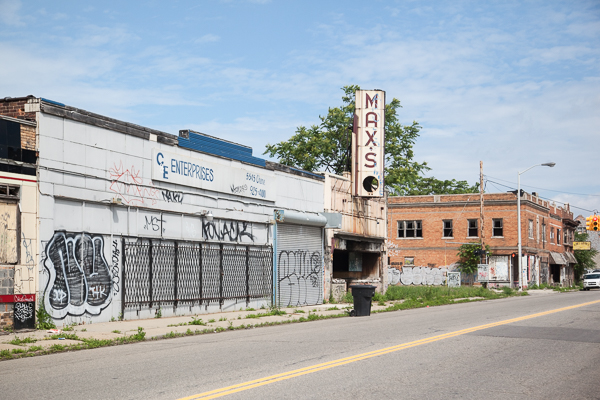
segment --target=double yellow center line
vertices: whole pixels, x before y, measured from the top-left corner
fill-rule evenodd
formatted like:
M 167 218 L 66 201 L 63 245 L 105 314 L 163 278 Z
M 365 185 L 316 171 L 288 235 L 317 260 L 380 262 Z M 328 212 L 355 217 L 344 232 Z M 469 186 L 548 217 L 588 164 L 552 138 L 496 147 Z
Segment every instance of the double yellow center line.
M 366 359 L 442 340 L 466 334 L 477 331 L 543 316 L 573 309 L 593 304 L 600 303 L 599 300 L 552 310 L 497 322 L 478 326 L 431 337 L 411 342 L 393 346 L 336 360 L 307 367 L 246 382 L 194 395 L 179 399 L 182 400 L 211 399 L 247 390 L 261 386 L 332 368 Z

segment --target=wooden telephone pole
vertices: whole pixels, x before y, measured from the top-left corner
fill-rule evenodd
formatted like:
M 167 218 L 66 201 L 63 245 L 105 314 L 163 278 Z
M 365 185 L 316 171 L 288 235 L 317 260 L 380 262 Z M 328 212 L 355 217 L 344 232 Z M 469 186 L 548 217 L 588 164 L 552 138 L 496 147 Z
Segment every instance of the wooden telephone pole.
M 484 250 L 484 237 L 485 239 L 484 230 L 484 213 L 483 184 L 483 163 L 484 162 L 480 161 L 480 219 L 481 231 L 480 235 L 481 249 Z M 486 255 L 482 253 L 483 259 L 485 264 L 486 259 Z

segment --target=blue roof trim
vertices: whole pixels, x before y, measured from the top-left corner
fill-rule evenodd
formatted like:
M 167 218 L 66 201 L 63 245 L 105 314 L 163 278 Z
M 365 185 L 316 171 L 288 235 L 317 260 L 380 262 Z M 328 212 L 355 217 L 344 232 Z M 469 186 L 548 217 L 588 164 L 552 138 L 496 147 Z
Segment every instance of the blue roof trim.
M 47 99 L 43 98 L 39 98 L 43 101 L 47 103 L 48 103 L 64 107 L 66 107 L 66 105 L 65 104 L 54 101 Z
M 300 169 L 299 169 L 292 167 L 287 167 L 290 168 L 292 170 L 296 171 L 313 176 L 323 180 L 326 178 L 322 175 L 316 174 L 311 172 Z
M 266 160 L 252 156 L 252 148 L 245 146 L 202 135 L 189 131 L 189 139 L 178 137 L 178 143 L 180 147 L 186 148 L 206 153 L 220 156 L 264 167 L 266 166 Z

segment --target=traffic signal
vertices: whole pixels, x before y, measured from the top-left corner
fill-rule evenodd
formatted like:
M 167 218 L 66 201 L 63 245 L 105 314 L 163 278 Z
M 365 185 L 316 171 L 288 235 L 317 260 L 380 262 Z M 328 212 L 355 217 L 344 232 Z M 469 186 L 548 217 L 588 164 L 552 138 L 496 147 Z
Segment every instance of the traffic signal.
M 586 218 L 586 230 L 595 231 L 599 231 L 600 229 L 600 218 L 598 215 L 594 215 Z

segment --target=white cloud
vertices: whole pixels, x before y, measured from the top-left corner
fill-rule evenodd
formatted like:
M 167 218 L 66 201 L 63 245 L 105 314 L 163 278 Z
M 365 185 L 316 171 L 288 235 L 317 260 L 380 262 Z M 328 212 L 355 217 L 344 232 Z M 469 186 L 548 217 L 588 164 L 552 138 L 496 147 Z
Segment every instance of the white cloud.
M 209 43 L 216 42 L 220 40 L 220 37 L 216 35 L 212 34 L 206 34 L 194 40 L 194 43 L 200 44 L 205 43 Z
M 21 2 L 18 0 L 0 0 L 0 22 L 10 26 L 24 26 L 25 24 L 22 19 L 19 13 L 21 6 Z

